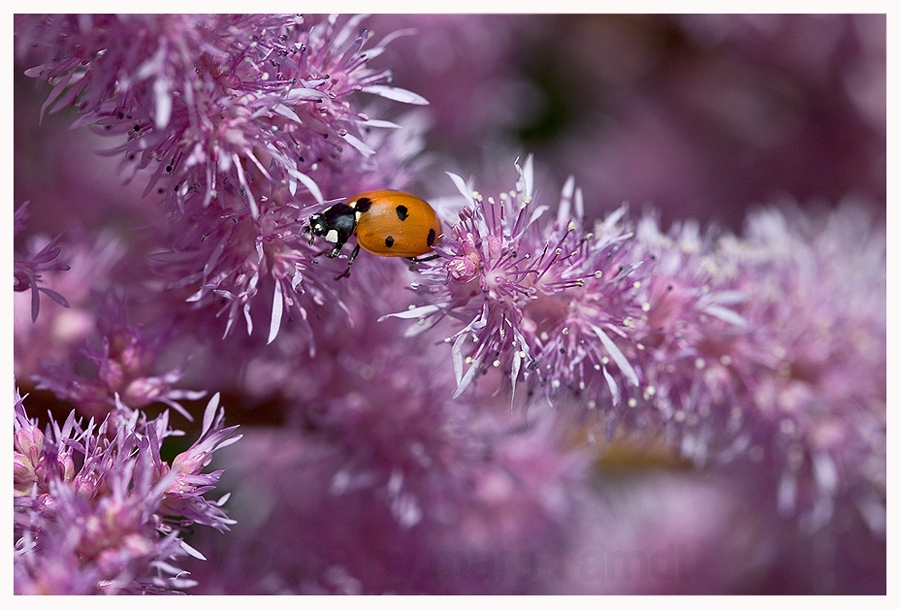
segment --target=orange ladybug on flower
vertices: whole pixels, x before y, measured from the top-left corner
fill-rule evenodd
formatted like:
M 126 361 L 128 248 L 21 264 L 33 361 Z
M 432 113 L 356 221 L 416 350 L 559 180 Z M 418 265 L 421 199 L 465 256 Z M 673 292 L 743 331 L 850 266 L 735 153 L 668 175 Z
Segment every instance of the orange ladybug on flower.
M 316 237 L 321 237 L 334 246 L 325 254 L 332 258 L 339 255 L 344 244 L 355 234 L 357 238 L 357 244 L 350 255 L 347 268 L 338 278 L 349 275 L 350 268 L 361 248 L 380 256 L 415 258 L 431 252 L 441 232 L 441 225 L 435 211 L 425 200 L 403 191 L 382 189 L 364 192 L 349 198 L 346 203 L 338 203 L 321 213 L 312 214 L 309 219 L 310 245 Z

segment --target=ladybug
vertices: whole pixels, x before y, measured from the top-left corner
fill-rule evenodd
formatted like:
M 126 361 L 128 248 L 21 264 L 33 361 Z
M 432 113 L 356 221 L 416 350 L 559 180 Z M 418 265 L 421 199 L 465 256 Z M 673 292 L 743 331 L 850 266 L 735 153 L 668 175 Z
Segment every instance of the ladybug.
M 348 276 L 352 264 L 361 248 L 380 256 L 404 257 L 414 260 L 419 256 L 429 253 L 441 232 L 440 222 L 433 208 L 424 200 L 406 192 L 382 189 L 364 192 L 352 197 L 345 203 L 337 203 L 323 212 L 310 216 L 307 231 L 311 233 L 309 243 L 313 243 L 317 235 L 334 245 L 331 250 L 324 252 L 330 258 L 338 256 L 344 245 L 354 233 L 357 237 L 357 244 L 350 255 L 347 268 L 337 279 Z

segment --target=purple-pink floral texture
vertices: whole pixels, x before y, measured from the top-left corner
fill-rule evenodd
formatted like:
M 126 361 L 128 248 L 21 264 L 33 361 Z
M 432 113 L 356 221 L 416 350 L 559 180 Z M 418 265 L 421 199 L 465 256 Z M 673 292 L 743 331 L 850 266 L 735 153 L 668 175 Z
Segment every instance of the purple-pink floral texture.
M 886 194 L 885 15 L 655 15 L 19 15 L 15 16 L 14 345 L 14 591 L 19 594 L 877 594 L 886 592 Z M 310 237 L 308 217 L 361 191 L 407 189 L 432 203 L 444 227 L 430 259 L 414 262 L 362 252 L 344 278 L 353 239 L 338 258 L 319 255 L 331 245 Z

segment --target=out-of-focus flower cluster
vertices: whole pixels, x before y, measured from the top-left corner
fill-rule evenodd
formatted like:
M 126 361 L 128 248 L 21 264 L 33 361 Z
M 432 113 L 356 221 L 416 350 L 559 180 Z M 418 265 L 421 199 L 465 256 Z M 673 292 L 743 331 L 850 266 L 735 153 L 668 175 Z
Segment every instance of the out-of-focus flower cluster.
M 55 239 L 43 245 L 38 252 L 21 259 L 16 259 L 14 265 L 14 291 L 19 292 L 30 290 L 31 294 L 31 319 L 33 323 L 37 319 L 40 308 L 40 300 L 42 292 L 58 304 L 68 307 L 68 303 L 64 297 L 54 290 L 38 285 L 41 278 L 40 272 L 70 270 L 67 264 L 56 261 L 61 251 L 59 247 L 55 245 Z M 26 201 L 16 211 L 14 217 L 14 234 L 18 233 L 23 227 L 26 219 L 28 202 Z
M 186 589 L 201 593 L 505 594 L 883 592 L 886 586 L 886 240 L 883 209 L 884 107 L 878 108 L 885 22 L 876 16 L 759 18 L 493 15 L 352 17 L 280 15 L 34 16 L 16 16 L 17 72 L 50 82 L 36 92 L 25 78 L 16 87 L 16 196 L 15 229 L 15 375 L 30 404 L 47 411 L 46 433 L 15 404 L 16 590 L 24 593 L 159 592 Z M 350 277 L 336 280 L 348 260 L 322 256 L 326 241 L 309 239 L 308 217 L 353 194 L 376 188 L 402 188 L 426 196 L 444 226 L 431 259 L 414 263 L 361 253 Z M 216 456 L 216 472 L 202 473 L 215 451 L 237 439 L 219 407 L 219 398 L 245 437 Z M 787 54 L 820 25 L 830 36 L 800 57 Z M 819 132 L 839 133 L 841 145 L 820 146 Z M 214 394 L 201 417 L 197 400 Z M 172 436 L 200 436 L 191 447 Z
M 588 194 L 588 216 L 597 217 L 608 206 L 630 201 L 637 210 L 656 209 L 665 225 L 688 218 L 709 219 L 737 231 L 748 209 L 785 192 L 802 204 L 815 201 L 835 204 L 846 196 L 856 196 L 882 216 L 886 190 L 886 16 L 873 14 L 659 15 L 485 15 L 375 16 L 375 27 L 413 27 L 428 31 L 428 36 L 404 37 L 385 51 L 395 68 L 397 84 L 425 95 L 435 110 L 428 149 L 448 156 L 435 170 L 484 176 L 480 187 L 490 193 L 506 188 L 507 159 L 534 152 L 546 184 L 562 184 L 573 173 Z M 510 149 L 510 154 L 498 158 L 496 148 Z

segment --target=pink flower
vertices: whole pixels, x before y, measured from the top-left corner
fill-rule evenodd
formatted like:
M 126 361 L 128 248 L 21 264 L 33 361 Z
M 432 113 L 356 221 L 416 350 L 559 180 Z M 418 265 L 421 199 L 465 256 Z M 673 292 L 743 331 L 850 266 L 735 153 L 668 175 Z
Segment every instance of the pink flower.
M 369 35 L 357 32 L 359 16 L 339 25 L 336 18 L 311 20 L 301 17 L 251 15 L 83 16 L 22 17 L 16 25 L 20 44 L 49 48 L 51 61 L 28 71 L 29 75 L 50 80 L 56 86 L 43 108 L 55 111 L 76 102 L 83 117 L 76 123 L 94 125 L 109 134 L 128 134 L 128 142 L 113 150 L 136 160 L 138 168 L 151 168 L 148 191 L 159 182 L 164 195 L 179 209 L 195 197 L 204 207 L 214 201 L 227 212 L 248 210 L 255 219 L 259 214 L 259 203 L 251 185 L 256 180 L 284 182 L 294 194 L 299 188 L 321 201 L 314 174 L 339 170 L 344 144 L 367 156 L 375 152 L 361 140 L 361 128 L 366 124 L 391 126 L 358 114 L 345 98 L 360 91 L 412 103 L 426 103 L 415 94 L 388 86 L 389 72 L 366 68 L 367 57 L 377 55 L 382 49 L 362 50 Z
M 880 214 L 860 211 L 883 205 L 883 125 L 883 30 L 883 19 L 862 17 L 610 18 L 603 17 L 196 15 L 20 15 L 15 18 L 16 70 L 46 81 L 30 96 L 17 93 L 16 199 L 29 201 L 31 241 L 24 241 L 25 205 L 15 211 L 15 374 L 46 423 L 30 420 L 18 395 L 14 409 L 14 574 L 17 593 L 159 593 L 192 588 L 194 593 L 587 593 L 880 592 L 886 587 L 886 236 Z M 361 191 L 384 188 L 410 190 L 432 202 L 444 226 L 432 259 L 414 262 L 361 253 L 350 278 L 334 279 L 347 266 L 308 242 L 309 217 Z M 751 214 L 740 234 L 689 217 L 727 198 L 726 222 L 744 214 L 740 192 L 766 201 L 778 185 L 797 195 L 832 192 L 833 208 L 783 204 Z M 387 59 L 400 69 L 430 66 L 421 89 L 438 104 L 401 113 L 396 103 L 424 106 L 424 98 L 394 85 Z M 529 156 L 505 184 L 493 173 L 523 141 L 554 161 L 539 172 Z M 219 395 L 250 437 L 221 454 L 238 437 L 219 407 Z M 875 196 L 874 204 L 839 200 L 850 189 Z M 183 431 L 169 426 L 173 409 L 197 424 Z M 471 181 L 442 170 L 479 164 Z M 71 123 L 92 130 L 91 140 L 65 133 Z M 110 143 L 103 155 L 87 154 L 98 140 Z M 648 192 L 660 211 L 640 211 Z M 203 414 L 191 401 L 213 394 Z M 193 445 L 170 437 L 199 435 Z
M 58 304 L 65 307 L 69 307 L 67 300 L 59 293 L 49 288 L 37 285 L 41 280 L 41 272 L 69 270 L 69 266 L 63 263 L 55 261 L 61 252 L 61 248 L 56 245 L 57 238 L 45 244 L 38 252 L 23 259 L 17 259 L 14 263 L 14 291 L 20 292 L 30 289 L 32 294 L 31 307 L 31 313 L 32 323 L 37 320 L 40 304 L 40 293 L 45 294 Z M 24 224 L 27 213 L 27 200 L 14 214 L 14 230 L 16 234 L 20 231 Z
M 81 353 L 93 365 L 94 373 L 92 377 L 76 372 L 74 364 L 43 364 L 41 371 L 34 375 L 40 389 L 50 389 L 60 398 L 76 404 L 81 412 L 91 416 L 103 416 L 114 410 L 119 403 L 136 410 L 159 401 L 166 404 L 190 420 L 190 414 L 176 401 L 183 399 L 195 400 L 205 396 L 205 391 L 188 391 L 174 388 L 185 372 L 186 361 L 178 367 L 161 374 L 154 374 L 161 351 L 168 342 L 169 329 L 157 326 L 146 329 L 127 322 L 124 299 L 113 295 L 108 295 L 99 302 L 97 314 L 99 337 L 99 344 L 85 346 Z
M 847 206 L 817 222 L 795 211 L 772 211 L 751 217 L 747 239 L 711 232 L 703 237 L 694 223 L 678 224 L 666 235 L 649 216 L 632 226 L 622 209 L 596 224 L 590 236 L 582 231 L 580 191 L 567 184 L 555 220 L 531 199 L 530 169 L 527 163 L 515 190 L 496 199 L 475 194 L 439 244 L 440 261 L 430 264 L 417 286 L 420 304 L 396 315 L 448 331 L 459 396 L 479 374 L 496 368 L 513 383 L 537 381 L 546 397 L 557 403 L 574 400 L 595 411 L 609 438 L 617 431 L 656 429 L 680 455 L 699 466 L 757 475 L 768 508 L 808 530 L 836 527 L 846 518 L 866 520 L 874 540 L 883 535 L 885 411 L 884 234 L 859 207 Z
M 181 434 L 168 427 L 168 411 L 153 421 L 121 405 L 98 426 L 92 418 L 87 424 L 75 420 L 74 410 L 61 427 L 53 420 L 46 434 L 39 431 L 35 422 L 27 418 L 21 398 L 17 396 L 15 407 L 14 453 L 15 463 L 15 586 L 17 593 L 76 594 L 158 592 L 183 589 L 194 584 L 174 563 L 185 556 L 201 557 L 182 537 L 190 525 L 199 524 L 226 531 L 232 523 L 220 508 L 227 497 L 214 502 L 203 496 L 215 486 L 221 472 L 200 473 L 213 452 L 237 440 L 234 427 L 224 429 L 216 395 L 207 406 L 201 438 L 170 467 L 159 456 L 164 438 Z M 184 466 L 184 454 L 203 457 L 191 466 Z
M 353 97 L 357 92 L 415 105 L 428 103 L 417 94 L 390 86 L 390 70 L 369 68 L 368 60 L 381 54 L 382 47 L 366 48 L 369 32 L 359 28 L 362 18 L 238 15 L 199 15 L 135 16 L 30 16 L 17 19 L 17 42 L 34 54 L 49 53 L 48 62 L 27 71 L 29 75 L 50 80 L 55 86 L 42 110 L 56 111 L 76 102 L 81 116 L 75 125 L 91 125 L 106 135 L 127 136 L 127 141 L 108 152 L 132 160 L 136 174 L 147 180 L 146 195 L 155 190 L 172 214 L 168 248 L 156 258 L 178 272 L 170 288 L 194 287 L 188 302 L 224 300 L 225 335 L 242 316 L 252 332 L 250 308 L 260 291 L 271 290 L 268 338 L 272 341 L 291 311 L 297 320 L 306 320 L 312 302 L 321 302 L 328 289 L 307 278 L 314 252 L 296 240 L 308 206 L 329 197 L 347 196 L 370 185 L 371 172 L 394 176 L 392 186 L 402 186 L 403 168 L 419 145 L 407 137 L 399 146 L 370 129 L 396 130 L 398 123 L 368 117 Z

